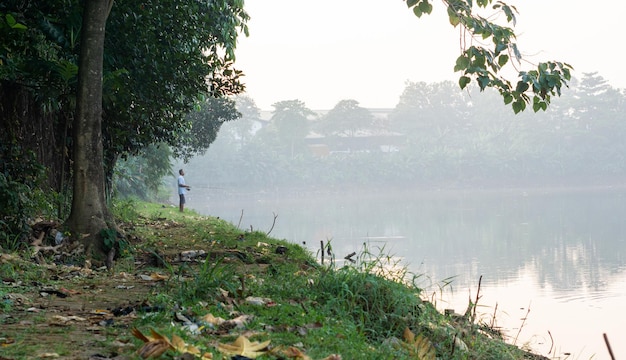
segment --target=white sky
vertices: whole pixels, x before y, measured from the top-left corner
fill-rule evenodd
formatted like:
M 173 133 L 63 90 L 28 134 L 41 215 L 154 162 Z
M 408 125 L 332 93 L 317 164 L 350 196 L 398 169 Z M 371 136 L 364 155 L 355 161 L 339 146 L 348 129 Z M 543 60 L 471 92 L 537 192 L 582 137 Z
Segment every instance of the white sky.
M 450 25 L 442 2 L 433 0 L 434 9 L 432 14 L 417 19 L 402 0 L 247 0 L 244 6 L 251 17 L 249 23 L 250 37 L 240 36 L 236 54 L 236 68 L 243 70 L 247 93 L 261 110 L 270 110 L 277 101 L 299 99 L 313 110 L 330 109 L 343 99 L 354 99 L 367 108 L 388 108 L 395 107 L 407 81 L 435 82 L 445 80 L 457 81 L 460 73 L 453 73 L 454 62 L 460 53 L 459 31 Z M 574 76 L 581 77 L 583 73 L 596 72 L 616 88 L 626 88 L 626 78 L 621 38 L 626 32 L 621 24 L 626 10 L 626 2 L 614 0 L 506 0 L 518 9 L 516 32 L 518 47 L 530 62 L 536 63 L 540 61 L 553 60 L 570 63 L 574 68 Z

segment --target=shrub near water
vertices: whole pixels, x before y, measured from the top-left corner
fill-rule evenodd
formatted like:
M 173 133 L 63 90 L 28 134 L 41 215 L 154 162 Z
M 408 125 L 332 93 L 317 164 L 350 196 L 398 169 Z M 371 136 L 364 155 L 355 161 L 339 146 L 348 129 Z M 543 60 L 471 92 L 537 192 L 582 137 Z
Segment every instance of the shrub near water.
M 336 270 L 322 271 L 316 286 L 319 301 L 332 313 L 346 313 L 361 326 L 361 330 L 368 338 L 379 339 L 401 334 L 404 328 L 414 323 L 424 305 L 420 299 L 418 288 L 412 291 L 403 284 L 381 277 L 375 274 L 361 272 L 352 267 L 346 267 Z

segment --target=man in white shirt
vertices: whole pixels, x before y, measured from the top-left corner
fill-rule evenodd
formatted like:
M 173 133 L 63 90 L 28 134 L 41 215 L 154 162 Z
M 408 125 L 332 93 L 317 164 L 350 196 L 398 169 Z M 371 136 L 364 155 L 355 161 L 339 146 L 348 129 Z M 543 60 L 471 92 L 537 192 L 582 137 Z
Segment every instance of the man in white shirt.
M 188 190 L 190 190 L 190 186 L 186 185 L 185 182 L 184 177 L 184 173 L 183 169 L 180 169 L 179 172 L 178 183 L 179 205 L 179 211 L 182 212 L 184 211 L 185 199 L 185 195 Z

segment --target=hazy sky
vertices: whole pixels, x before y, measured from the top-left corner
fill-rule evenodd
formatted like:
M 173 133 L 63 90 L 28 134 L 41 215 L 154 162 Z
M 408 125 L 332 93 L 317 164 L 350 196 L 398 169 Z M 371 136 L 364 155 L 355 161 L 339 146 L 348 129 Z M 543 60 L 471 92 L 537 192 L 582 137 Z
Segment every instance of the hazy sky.
M 449 25 L 443 3 L 435 0 L 433 14 L 417 19 L 401 0 L 248 0 L 244 5 L 251 17 L 249 37 L 241 36 L 237 50 L 237 68 L 244 71 L 247 93 L 262 110 L 270 110 L 277 101 L 299 99 L 312 109 L 331 109 L 341 100 L 352 99 L 359 101 L 361 106 L 371 108 L 395 106 L 407 82 L 452 80 L 456 82 L 460 74 L 453 72 L 454 63 L 460 53 L 459 30 Z M 574 66 L 574 75 L 578 77 L 587 72 L 597 72 L 616 88 L 626 88 L 626 78 L 621 36 L 626 32 L 621 25 L 626 9 L 626 2 L 613 0 L 507 0 L 509 4 L 517 7 L 518 11 L 516 30 L 518 47 L 530 62 L 553 60 L 567 62 Z M 526 70 L 530 69 L 528 64 L 522 64 Z

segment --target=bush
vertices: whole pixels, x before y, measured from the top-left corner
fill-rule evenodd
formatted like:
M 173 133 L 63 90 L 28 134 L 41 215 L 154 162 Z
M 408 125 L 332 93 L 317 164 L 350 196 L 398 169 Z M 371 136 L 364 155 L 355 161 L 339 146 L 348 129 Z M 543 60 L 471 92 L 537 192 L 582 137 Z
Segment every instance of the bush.
M 29 221 L 38 213 L 42 201 L 46 202 L 43 194 L 38 188 L 44 179 L 44 167 L 37 162 L 32 152 L 23 152 L 18 146 L 0 145 L 0 205 L 0 247 L 10 250 L 17 250 L 27 237 L 30 232 Z

